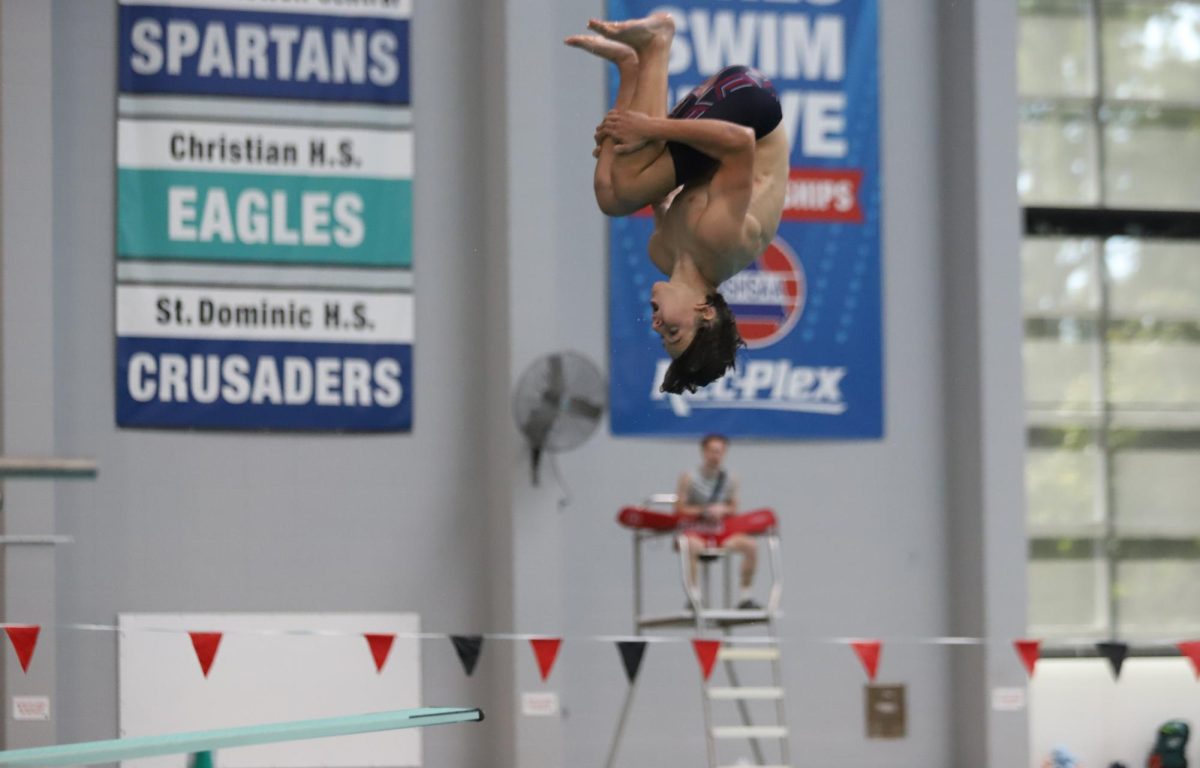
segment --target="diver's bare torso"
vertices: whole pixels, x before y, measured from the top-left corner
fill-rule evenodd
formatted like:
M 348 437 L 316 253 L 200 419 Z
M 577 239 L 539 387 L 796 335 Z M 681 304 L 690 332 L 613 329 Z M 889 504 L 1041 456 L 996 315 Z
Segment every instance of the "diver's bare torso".
M 706 210 L 713 204 L 710 180 L 676 189 L 655 207 L 656 227 L 649 243 L 649 256 L 653 264 L 665 274 L 670 275 L 679 256 L 689 255 L 703 276 L 714 285 L 719 284 L 751 264 L 768 246 L 776 233 L 785 201 L 788 172 L 789 145 L 782 123 L 755 144 L 751 198 L 740 236 L 732 239 L 735 245 L 729 248 L 729 238 L 722 238 L 721 248 L 715 248 L 702 225 Z

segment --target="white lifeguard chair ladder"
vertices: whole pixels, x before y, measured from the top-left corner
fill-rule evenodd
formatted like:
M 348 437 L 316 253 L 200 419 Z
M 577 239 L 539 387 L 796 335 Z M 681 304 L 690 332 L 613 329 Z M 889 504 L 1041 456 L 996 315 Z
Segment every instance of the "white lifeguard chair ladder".
M 695 545 L 674 528 L 636 525 L 637 509 L 622 510 L 622 523 L 633 529 L 633 597 L 635 634 L 640 636 L 657 629 L 692 629 L 698 639 L 717 633 L 722 643 L 717 655 L 726 677 L 723 685 L 715 682 L 717 671 L 701 684 L 708 768 L 729 768 L 747 763 L 721 763 L 722 744 L 748 742 L 754 762 L 749 764 L 774 768 L 790 768 L 789 738 L 779 644 L 775 629 L 782 592 L 782 562 L 779 535 L 773 514 L 768 511 L 770 526 L 754 534 L 765 545 L 770 585 L 766 607 L 755 610 L 739 610 L 734 603 L 733 572 L 730 553 L 726 549 L 703 547 L 699 553 L 699 595 L 689 588 L 689 554 L 686 548 Z M 647 613 L 644 600 L 643 557 L 646 543 L 666 538 L 677 538 L 682 586 L 691 609 L 664 613 Z M 674 511 L 675 494 L 657 494 L 646 499 L 640 509 L 659 520 Z M 635 689 L 631 683 L 624 702 L 606 764 L 607 768 L 613 768 Z M 769 679 L 766 685 L 742 685 L 738 664 L 761 668 L 765 663 Z M 754 722 L 750 702 L 768 702 L 773 713 L 770 723 Z M 723 587 L 721 604 L 713 603 L 713 565 L 722 564 Z M 734 632 L 738 627 L 765 627 L 765 635 L 740 642 Z M 729 703 L 737 714 L 737 721 L 729 723 Z M 763 749 L 767 742 L 774 743 L 775 749 Z

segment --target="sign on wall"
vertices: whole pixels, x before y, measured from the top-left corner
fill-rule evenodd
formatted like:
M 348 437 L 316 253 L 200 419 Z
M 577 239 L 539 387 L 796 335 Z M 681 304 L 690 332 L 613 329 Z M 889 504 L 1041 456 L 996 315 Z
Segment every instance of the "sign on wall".
M 411 0 L 340 3 L 309 0 L 120 0 L 116 236 L 117 421 L 120 426 L 271 429 L 400 431 L 412 428 L 412 203 L 413 147 L 409 65 Z
M 748 345 L 735 371 L 694 394 L 667 395 L 658 390 L 670 360 L 651 327 L 650 290 L 653 282 L 663 279 L 645 255 L 654 220 L 647 215 L 613 219 L 610 226 L 610 335 L 612 430 L 619 435 L 692 435 L 715 431 L 735 436 L 790 438 L 871 438 L 883 435 L 879 138 L 876 0 L 780 0 L 766 4 L 752 0 L 698 0 L 665 4 L 656 0 L 608 0 L 609 19 L 634 18 L 665 10 L 677 20 L 669 67 L 670 95 L 675 102 L 727 65 L 751 65 L 763 73 L 777 90 L 791 147 L 790 176 L 786 205 L 776 239 L 756 263 L 720 286 Z M 616 81 L 611 81 L 610 99 L 615 97 Z

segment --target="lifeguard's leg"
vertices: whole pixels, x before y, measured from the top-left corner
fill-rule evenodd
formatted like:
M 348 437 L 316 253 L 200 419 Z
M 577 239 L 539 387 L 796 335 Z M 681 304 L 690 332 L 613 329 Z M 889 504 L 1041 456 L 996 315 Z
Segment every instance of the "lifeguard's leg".
M 667 114 L 669 52 L 674 35 L 674 22 L 668 14 L 663 13 L 640 19 L 620 22 L 590 21 L 589 27 L 609 39 L 629 46 L 637 52 L 638 66 L 635 90 L 628 108 L 658 118 L 665 118 Z M 661 200 L 675 187 L 674 166 L 663 142 L 652 142 L 635 152 L 614 156 L 611 175 L 617 198 L 626 206 L 633 206 L 634 210 Z
M 699 553 L 702 545 L 698 541 L 689 539 L 689 586 L 693 593 L 698 596 L 698 575 Z
M 757 555 L 757 543 L 752 537 L 742 534 L 736 534 L 725 541 L 724 546 L 741 554 L 740 585 L 744 590 L 752 586 L 756 569 Z
M 687 586 L 690 592 L 690 597 L 698 597 L 698 566 L 699 552 L 702 547 L 702 543 L 686 534 L 680 534 L 676 540 L 676 544 L 682 556 L 687 558 L 688 570 Z

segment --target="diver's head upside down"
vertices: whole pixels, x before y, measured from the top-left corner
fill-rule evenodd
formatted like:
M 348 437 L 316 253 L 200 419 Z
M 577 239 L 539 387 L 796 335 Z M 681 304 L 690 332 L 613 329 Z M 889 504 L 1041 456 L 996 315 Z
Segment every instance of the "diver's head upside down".
M 679 394 L 685 391 L 693 392 L 719 378 L 735 365 L 737 350 L 745 345 L 738 331 L 734 315 L 722 295 L 716 291 L 704 294 L 688 286 L 665 282 L 654 284 L 652 292 L 652 328 L 662 336 L 664 347 L 673 359 L 665 375 L 661 388 L 664 392 Z

